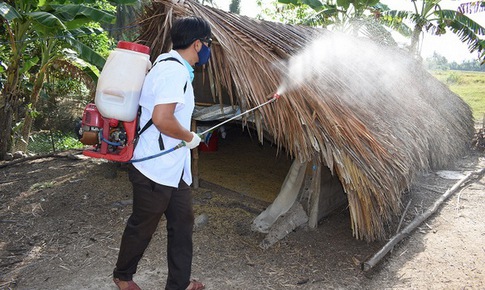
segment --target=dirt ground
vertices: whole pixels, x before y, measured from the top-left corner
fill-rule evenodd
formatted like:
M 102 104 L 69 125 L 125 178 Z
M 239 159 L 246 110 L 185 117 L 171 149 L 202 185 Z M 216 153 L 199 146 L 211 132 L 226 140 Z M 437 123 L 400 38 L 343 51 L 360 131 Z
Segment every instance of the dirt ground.
M 251 138 L 238 128 L 229 131 L 226 139 L 220 140 L 217 152 L 201 152 L 199 161 L 200 187 L 193 191 L 196 217 L 208 217 L 208 222 L 196 228 L 194 234 L 193 276 L 205 282 L 207 289 L 485 289 L 485 223 L 483 219 L 485 204 L 485 177 L 473 178 L 446 201 L 439 210 L 402 241 L 379 263 L 370 271 L 363 272 L 360 265 L 376 253 L 386 241 L 369 243 L 352 238 L 348 209 L 342 208 L 321 221 L 317 229 L 299 228 L 267 250 L 262 250 L 259 245 L 265 235 L 250 231 L 250 223 L 275 197 L 291 163 L 284 153 L 276 154 L 276 149 L 269 144 L 259 145 L 255 137 Z M 131 187 L 127 177 L 127 166 L 90 159 L 51 157 L 24 162 L 0 168 L 0 289 L 115 289 L 111 277 L 123 228 L 131 210 Z M 407 225 L 467 173 L 485 167 L 484 153 L 471 152 L 446 172 L 431 172 L 421 176 L 415 186 L 404 196 L 404 204 L 411 202 L 404 216 L 401 229 Z M 141 261 L 135 280 L 143 289 L 163 289 L 167 272 L 166 268 L 164 220 Z

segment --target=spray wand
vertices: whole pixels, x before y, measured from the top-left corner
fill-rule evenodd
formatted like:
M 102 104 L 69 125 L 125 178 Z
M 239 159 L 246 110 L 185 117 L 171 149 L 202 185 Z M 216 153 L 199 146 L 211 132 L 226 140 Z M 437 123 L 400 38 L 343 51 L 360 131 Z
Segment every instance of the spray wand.
M 272 96 L 272 98 L 265 102 L 259 105 L 240 114 L 234 116 L 214 126 L 199 134 L 201 136 L 202 136 L 223 125 L 246 114 L 247 114 L 257 109 L 275 101 L 279 99 L 280 97 L 280 95 L 276 93 Z
M 202 136 L 223 125 L 231 121 L 249 113 L 255 110 L 273 102 L 277 101 L 280 97 L 279 93 L 275 93 L 269 100 L 263 103 L 244 112 L 234 116 L 210 128 L 199 134 L 197 135 Z M 135 159 L 128 162 L 132 163 L 144 161 L 164 155 L 174 151 L 185 146 L 186 145 L 185 141 L 183 141 L 179 143 L 179 144 L 172 148 L 165 150 L 153 155 L 138 159 Z

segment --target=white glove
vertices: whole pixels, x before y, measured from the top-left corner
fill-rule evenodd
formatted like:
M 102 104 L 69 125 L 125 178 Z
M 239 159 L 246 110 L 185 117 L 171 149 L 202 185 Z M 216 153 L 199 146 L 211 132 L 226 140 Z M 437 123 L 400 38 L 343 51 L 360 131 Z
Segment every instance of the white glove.
M 190 149 L 192 149 L 196 147 L 200 144 L 201 140 L 200 136 L 195 133 L 196 132 L 191 132 L 191 133 L 193 136 L 192 140 L 189 142 L 185 142 L 185 146 L 189 148 Z

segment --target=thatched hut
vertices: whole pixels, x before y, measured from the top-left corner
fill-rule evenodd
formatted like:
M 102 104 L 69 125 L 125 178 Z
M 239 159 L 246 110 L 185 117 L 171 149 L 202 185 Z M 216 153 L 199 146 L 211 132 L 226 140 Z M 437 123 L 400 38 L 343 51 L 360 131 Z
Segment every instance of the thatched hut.
M 203 17 L 210 23 L 214 39 L 210 63 L 203 71 L 205 80 L 209 81 L 214 102 L 224 102 L 239 106 L 244 111 L 264 102 L 279 89 L 283 96 L 275 103 L 261 108 L 253 117 L 261 142 L 265 136 L 302 164 L 309 163 L 327 168 L 329 173 L 339 180 L 348 200 L 353 232 L 356 238 L 370 241 L 385 238 L 386 226 L 401 209 L 401 194 L 409 188 L 418 173 L 446 166 L 467 149 L 473 133 L 473 122 L 470 108 L 456 95 L 429 74 L 410 58 L 395 48 L 383 47 L 369 41 L 342 36 L 320 29 L 261 21 L 211 8 L 192 1 L 175 3 L 165 0 L 155 0 L 147 7 L 141 20 L 142 34 L 137 41 L 151 47 L 153 60 L 160 53 L 170 50 L 169 31 L 173 17 L 195 15 Z

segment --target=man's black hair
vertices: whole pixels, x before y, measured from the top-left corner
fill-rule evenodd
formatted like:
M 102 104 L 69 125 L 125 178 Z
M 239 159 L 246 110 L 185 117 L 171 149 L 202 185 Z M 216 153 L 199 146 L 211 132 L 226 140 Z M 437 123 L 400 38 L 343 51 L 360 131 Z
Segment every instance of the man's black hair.
M 184 49 L 190 46 L 195 40 L 200 39 L 206 39 L 211 37 L 211 29 L 207 21 L 199 17 L 194 17 L 190 17 L 178 18 L 173 23 L 171 31 L 171 37 L 173 49 Z

